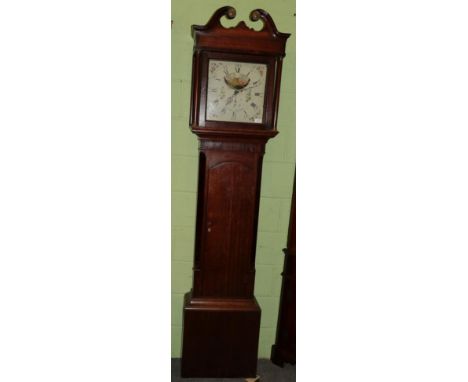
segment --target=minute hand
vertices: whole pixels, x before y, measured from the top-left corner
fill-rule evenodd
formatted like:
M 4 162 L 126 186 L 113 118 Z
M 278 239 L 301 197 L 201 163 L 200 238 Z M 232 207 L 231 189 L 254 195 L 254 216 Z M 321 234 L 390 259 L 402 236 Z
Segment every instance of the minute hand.
M 242 88 L 244 89 L 235 90 L 234 94 L 232 95 L 236 95 L 241 92 L 246 90 L 254 88 L 259 86 L 261 84 L 257 84 L 255 85 L 251 85 L 253 86 Z
M 245 90 L 251 89 L 256 87 L 260 85 L 261 84 L 255 84 L 257 85 L 252 85 L 252 86 L 241 89 L 235 90 L 233 94 L 229 97 L 226 100 L 226 105 L 231 103 L 234 97 L 241 92 Z

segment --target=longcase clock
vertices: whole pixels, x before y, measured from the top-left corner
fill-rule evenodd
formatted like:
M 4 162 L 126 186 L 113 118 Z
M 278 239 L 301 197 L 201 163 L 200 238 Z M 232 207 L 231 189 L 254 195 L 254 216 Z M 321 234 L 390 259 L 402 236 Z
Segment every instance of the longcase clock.
M 233 19 L 236 13 L 233 7 L 222 7 L 216 11 L 205 26 L 192 25 L 192 35 L 194 39 L 190 128 L 199 138 L 199 163 L 196 232 L 192 290 L 185 295 L 183 313 L 183 335 L 181 372 L 183 377 L 254 377 L 256 373 L 261 310 L 254 296 L 255 258 L 262 164 L 266 141 L 277 134 L 276 126 L 279 98 L 282 63 L 289 34 L 279 32 L 269 14 L 259 8 L 250 13 L 250 20 L 263 22 L 263 28 L 257 32 L 242 21 L 232 28 L 223 27 L 219 18 Z

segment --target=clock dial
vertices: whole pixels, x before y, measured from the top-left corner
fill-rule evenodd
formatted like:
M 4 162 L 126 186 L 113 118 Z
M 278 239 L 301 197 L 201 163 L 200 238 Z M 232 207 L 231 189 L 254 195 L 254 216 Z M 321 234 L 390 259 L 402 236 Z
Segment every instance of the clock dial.
M 224 121 L 244 123 L 263 123 L 264 98 L 267 69 L 266 64 L 215 60 L 209 60 L 206 119 L 216 121 Z

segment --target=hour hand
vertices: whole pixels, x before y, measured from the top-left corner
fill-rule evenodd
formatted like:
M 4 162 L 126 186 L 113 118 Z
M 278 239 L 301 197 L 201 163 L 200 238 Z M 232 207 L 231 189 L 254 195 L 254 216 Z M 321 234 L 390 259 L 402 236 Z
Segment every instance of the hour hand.
M 246 87 L 242 89 L 238 90 L 238 92 L 243 91 L 250 89 L 252 89 L 260 85 L 258 82 L 259 81 L 256 81 L 252 83 L 252 86 Z

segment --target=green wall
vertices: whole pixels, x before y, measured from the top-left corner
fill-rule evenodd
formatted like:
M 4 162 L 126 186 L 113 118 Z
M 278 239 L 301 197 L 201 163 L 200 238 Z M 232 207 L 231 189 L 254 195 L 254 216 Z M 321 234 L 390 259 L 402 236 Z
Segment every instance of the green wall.
M 258 8 L 264 9 L 270 13 L 279 31 L 291 33 L 287 46 L 286 57 L 284 61 L 279 115 L 277 127 L 279 134 L 267 143 L 263 169 L 257 252 L 255 294 L 262 309 L 259 358 L 268 358 L 275 338 L 283 260 L 282 250 L 286 244 L 290 205 L 295 165 L 295 0 L 274 0 L 252 1 L 231 0 L 227 3 L 211 0 L 196 1 L 190 0 L 172 0 L 172 31 L 171 36 L 172 58 L 172 154 L 172 223 L 172 253 L 171 296 L 172 308 L 171 319 L 172 357 L 180 357 L 182 325 L 182 304 L 183 294 L 191 289 L 195 223 L 198 146 L 196 136 L 190 132 L 188 124 L 190 95 L 191 65 L 193 41 L 190 34 L 190 25 L 195 24 L 205 24 L 214 11 L 224 5 L 235 6 L 238 16 L 233 20 L 226 20 L 225 26 L 236 24 L 242 19 L 250 26 L 258 27 L 247 19 L 251 10 Z

